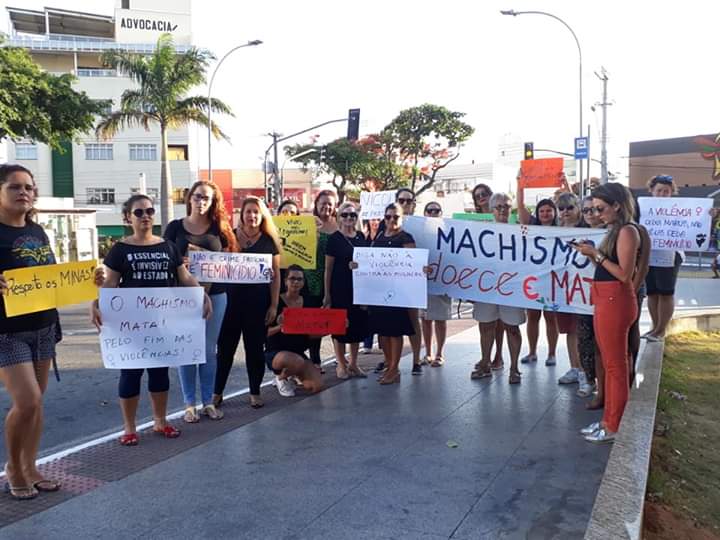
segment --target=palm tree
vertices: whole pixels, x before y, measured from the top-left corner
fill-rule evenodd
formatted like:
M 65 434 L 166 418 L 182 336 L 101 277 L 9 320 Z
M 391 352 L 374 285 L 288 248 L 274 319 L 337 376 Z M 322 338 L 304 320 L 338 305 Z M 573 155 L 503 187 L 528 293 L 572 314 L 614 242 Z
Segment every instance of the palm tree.
M 173 219 L 172 183 L 167 153 L 167 134 L 169 129 L 177 129 L 192 122 L 208 128 L 209 122 L 206 113 L 210 104 L 213 113 L 217 112 L 232 115 L 228 106 L 221 101 L 213 98 L 209 105 L 207 96 L 186 96 L 193 87 L 205 83 L 205 73 L 210 61 L 215 58 L 211 53 L 193 47 L 181 54 L 177 54 L 170 34 L 164 34 L 158 40 L 156 48 L 152 56 L 120 51 L 108 51 L 102 55 L 102 63 L 131 78 L 136 84 L 136 88 L 125 90 L 122 95 L 119 110 L 112 112 L 100 121 L 96 128 L 96 135 L 103 139 L 113 138 L 122 129 L 141 126 L 147 130 L 154 124 L 159 125 L 161 136 L 161 224 L 163 228 Z M 213 136 L 228 140 L 226 136 L 213 121 L 211 128 Z

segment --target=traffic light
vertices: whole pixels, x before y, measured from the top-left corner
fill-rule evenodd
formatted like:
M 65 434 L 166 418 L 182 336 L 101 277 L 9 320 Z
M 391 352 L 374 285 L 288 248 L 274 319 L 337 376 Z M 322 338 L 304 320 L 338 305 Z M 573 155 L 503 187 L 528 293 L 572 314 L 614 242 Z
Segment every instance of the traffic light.
M 274 187 L 272 185 L 268 185 L 267 188 L 266 204 L 269 206 L 273 206 L 275 195 L 274 191 Z
M 533 142 L 528 142 L 524 143 L 524 159 L 526 160 L 530 160 L 534 159 L 534 147 Z
M 356 141 L 359 137 L 359 125 L 360 109 L 350 109 L 348 115 L 348 122 L 347 139 L 350 141 Z

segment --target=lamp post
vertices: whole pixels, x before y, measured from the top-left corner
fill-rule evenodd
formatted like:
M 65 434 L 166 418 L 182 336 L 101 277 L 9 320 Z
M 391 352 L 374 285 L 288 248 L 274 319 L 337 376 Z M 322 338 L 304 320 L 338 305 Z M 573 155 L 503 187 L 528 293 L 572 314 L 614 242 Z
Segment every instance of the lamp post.
M 502 15 L 516 16 L 520 15 L 531 14 L 542 15 L 550 17 L 558 21 L 562 24 L 569 30 L 573 37 L 577 46 L 579 57 L 579 133 L 578 137 L 583 137 L 583 109 L 582 76 L 582 53 L 579 41 L 575 33 L 569 25 L 562 19 L 550 13 L 542 11 L 526 11 L 500 10 Z M 584 189 L 582 173 L 582 167 L 581 165 L 579 174 L 581 194 L 584 194 Z
M 216 65 L 213 71 L 208 87 L 208 166 L 208 180 L 212 180 L 212 160 L 211 156 L 212 126 L 212 108 L 211 104 L 212 88 L 213 83 L 218 70 L 226 58 L 235 51 L 242 48 L 260 45 L 260 44 L 264 43 L 260 40 L 252 40 L 244 44 L 234 47 L 225 54 Z

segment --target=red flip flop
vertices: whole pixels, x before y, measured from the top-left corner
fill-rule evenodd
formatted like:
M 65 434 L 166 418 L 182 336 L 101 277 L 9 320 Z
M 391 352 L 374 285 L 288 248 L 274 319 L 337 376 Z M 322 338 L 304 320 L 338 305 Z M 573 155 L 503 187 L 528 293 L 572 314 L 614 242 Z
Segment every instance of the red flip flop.
M 161 435 L 167 438 L 173 439 L 178 437 L 181 435 L 181 431 L 168 424 L 161 430 L 153 430 L 155 434 Z
M 139 437 L 138 437 L 137 433 L 132 433 L 128 434 L 125 434 L 120 437 L 119 440 L 120 445 L 127 446 L 134 446 L 138 445 L 139 441 Z

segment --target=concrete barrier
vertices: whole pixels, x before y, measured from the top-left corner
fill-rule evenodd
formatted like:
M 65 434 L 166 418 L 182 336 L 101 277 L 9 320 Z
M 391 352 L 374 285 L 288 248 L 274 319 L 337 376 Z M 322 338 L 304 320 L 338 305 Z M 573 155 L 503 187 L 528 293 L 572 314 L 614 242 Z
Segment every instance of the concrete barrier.
M 645 343 L 638 360 L 635 385 L 632 390 L 598 492 L 585 536 L 585 540 L 598 540 L 641 539 L 643 513 L 658 394 L 663 360 L 664 342 Z M 668 327 L 668 335 L 692 330 L 707 331 L 720 329 L 720 309 L 713 309 L 680 311 Z

